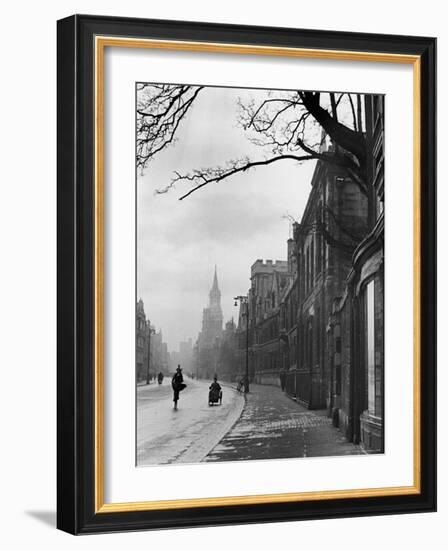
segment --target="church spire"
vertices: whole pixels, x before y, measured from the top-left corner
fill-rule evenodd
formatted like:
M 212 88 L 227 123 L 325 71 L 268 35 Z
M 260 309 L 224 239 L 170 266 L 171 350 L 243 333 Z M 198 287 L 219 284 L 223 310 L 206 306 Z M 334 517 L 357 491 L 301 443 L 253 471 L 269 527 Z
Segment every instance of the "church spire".
M 217 267 L 215 263 L 214 280 L 213 278 L 212 292 L 215 291 L 219 290 L 217 276 Z
M 221 293 L 219 289 L 217 275 L 217 267 L 215 263 L 215 268 L 213 282 L 212 287 L 209 294 L 210 300 L 210 306 L 216 306 L 220 308 Z

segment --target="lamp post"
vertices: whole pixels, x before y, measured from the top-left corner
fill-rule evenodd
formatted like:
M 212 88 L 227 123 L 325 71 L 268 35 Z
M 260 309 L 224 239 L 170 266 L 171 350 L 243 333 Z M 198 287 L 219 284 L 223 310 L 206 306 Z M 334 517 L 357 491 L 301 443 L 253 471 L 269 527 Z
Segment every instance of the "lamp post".
M 238 301 L 242 305 L 244 305 L 243 315 L 246 319 L 246 363 L 245 368 L 244 391 L 245 393 L 249 393 L 249 305 L 247 296 L 238 296 L 234 298 L 235 301 L 234 306 L 238 306 Z
M 149 320 L 148 321 L 148 357 L 147 364 L 146 381 L 146 385 L 149 385 L 150 381 L 150 361 L 151 341 L 151 334 L 155 334 L 155 330 L 151 328 Z

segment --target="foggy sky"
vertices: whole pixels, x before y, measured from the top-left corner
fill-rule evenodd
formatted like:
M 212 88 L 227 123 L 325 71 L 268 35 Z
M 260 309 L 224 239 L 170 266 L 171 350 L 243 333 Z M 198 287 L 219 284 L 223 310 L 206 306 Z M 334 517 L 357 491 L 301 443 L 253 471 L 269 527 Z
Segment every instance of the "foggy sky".
M 161 329 L 169 350 L 177 350 L 179 342 L 190 337 L 195 341 L 201 327 L 202 311 L 206 306 L 216 263 L 225 321 L 237 316 L 237 310 L 234 306 L 233 297 L 247 292 L 250 285 L 250 267 L 257 258 L 286 260 L 286 241 L 289 237 L 290 222 L 282 217 L 287 213 L 300 221 L 311 188 L 310 183 L 316 161 L 307 161 L 300 165 L 292 161 L 283 161 L 257 168 L 215 184 L 210 184 L 182 201 L 177 200 L 189 187 L 190 183 L 180 183 L 166 194 L 155 195 L 154 191 L 169 184 L 174 170 L 187 172 L 194 168 L 213 166 L 227 160 L 248 155 L 253 159 L 262 159 L 266 156 L 262 149 L 251 144 L 236 123 L 238 98 L 246 99 L 260 93 L 248 90 L 217 88 L 207 88 L 202 91 L 179 128 L 177 143 L 161 152 L 137 178 L 137 299 L 141 297 L 144 301 L 146 315 L 157 330 Z

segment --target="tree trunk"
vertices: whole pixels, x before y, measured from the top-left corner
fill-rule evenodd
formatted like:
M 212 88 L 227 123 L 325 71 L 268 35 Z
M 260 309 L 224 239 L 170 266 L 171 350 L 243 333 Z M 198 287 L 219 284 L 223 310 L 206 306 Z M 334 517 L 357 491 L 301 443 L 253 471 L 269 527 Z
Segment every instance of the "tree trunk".
M 360 167 L 364 168 L 366 159 L 365 142 L 364 136 L 360 132 L 356 132 L 334 119 L 327 110 L 321 107 L 319 103 L 319 97 L 311 92 L 302 92 L 300 96 L 305 107 L 321 126 L 334 142 L 347 151 L 353 154 L 358 161 Z

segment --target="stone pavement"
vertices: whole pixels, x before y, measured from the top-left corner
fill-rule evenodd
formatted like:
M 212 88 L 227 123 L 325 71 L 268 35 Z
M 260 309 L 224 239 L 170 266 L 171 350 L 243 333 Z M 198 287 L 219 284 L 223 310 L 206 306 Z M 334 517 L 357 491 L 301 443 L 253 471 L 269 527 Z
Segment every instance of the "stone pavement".
M 206 457 L 203 461 L 237 460 L 286 458 L 364 454 L 361 447 L 347 441 L 340 431 L 333 426 L 325 411 L 311 411 L 289 398 L 277 387 L 252 384 L 242 414 L 232 428 Z

